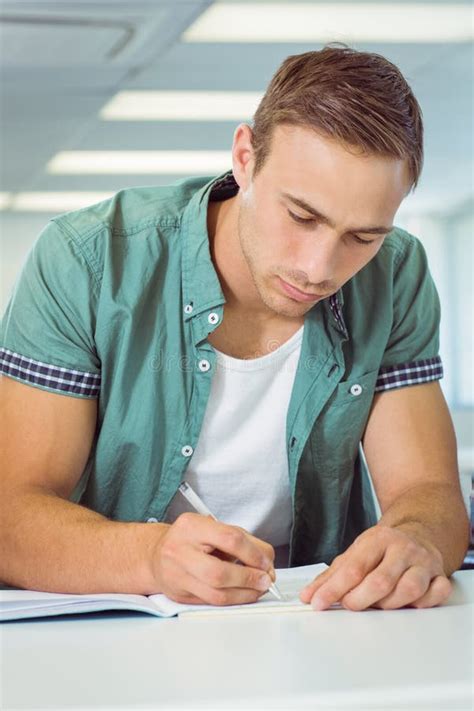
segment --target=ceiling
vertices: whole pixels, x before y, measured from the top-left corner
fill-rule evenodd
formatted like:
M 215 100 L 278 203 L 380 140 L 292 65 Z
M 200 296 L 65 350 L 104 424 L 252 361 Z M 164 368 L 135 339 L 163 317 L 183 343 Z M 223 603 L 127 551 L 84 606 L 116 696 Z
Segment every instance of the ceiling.
M 284 57 L 323 46 L 309 43 L 188 43 L 181 40 L 182 34 L 212 3 L 208 1 L 172 0 L 168 2 L 137 0 L 130 2 L 40 2 L 2 2 L 0 6 L 1 122 L 0 147 L 1 154 L 0 191 L 113 191 L 131 185 L 169 182 L 177 176 L 129 175 L 54 175 L 46 173 L 46 165 L 59 150 L 140 150 L 229 149 L 237 121 L 141 122 L 99 120 L 99 110 L 120 90 L 160 89 L 229 90 L 262 91 Z M 473 43 L 424 43 L 357 44 L 355 48 L 381 53 L 398 65 L 410 83 L 422 107 L 425 124 L 425 168 L 417 191 L 405 201 L 403 209 L 414 212 L 450 212 L 467 201 L 473 193 Z

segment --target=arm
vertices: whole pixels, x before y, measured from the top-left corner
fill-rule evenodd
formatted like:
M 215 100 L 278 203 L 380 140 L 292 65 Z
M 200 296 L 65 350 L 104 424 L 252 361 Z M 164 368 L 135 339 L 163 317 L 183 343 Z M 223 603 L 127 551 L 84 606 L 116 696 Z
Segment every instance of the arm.
M 382 514 L 379 524 L 414 532 L 423 537 L 438 549 L 442 556 L 445 575 L 450 576 L 462 564 L 469 542 L 469 523 L 460 487 L 455 436 L 450 415 L 438 382 L 386 392 L 376 396 L 364 440 L 365 453 Z
M 143 594 L 163 592 L 181 602 L 208 602 L 214 604 L 228 604 L 254 601 L 268 589 L 270 581 L 264 573 L 269 569 L 272 576 L 273 548 L 241 530 L 195 514 L 184 514 L 172 525 L 112 521 L 97 513 L 67 500 L 80 478 L 90 452 L 96 425 L 96 400 L 75 398 L 56 394 L 25 385 L 5 376 L 0 376 L 0 457 L 2 464 L 0 479 L 0 580 L 15 586 L 57 592 L 81 593 L 120 592 Z M 209 554 L 216 548 L 242 561 L 247 565 L 235 565 Z
M 0 447 L 2 466 L 0 485 L 0 579 L 13 585 L 51 591 L 74 592 L 141 592 L 149 585 L 144 555 L 136 555 L 139 549 L 149 550 L 152 544 L 151 530 L 139 525 L 113 522 L 90 510 L 67 501 L 85 466 L 90 451 L 96 424 L 96 400 L 75 398 L 59 395 L 21 384 L 3 375 L 0 379 Z
M 449 413 L 440 388 L 436 382 L 384 392 L 375 396 L 363 443 L 367 460 L 382 513 L 379 523 L 361 534 L 347 550 L 335 559 L 329 569 L 301 593 L 302 600 L 322 609 L 337 601 L 352 609 L 363 609 L 371 605 L 387 609 L 410 605 L 424 607 L 440 604 L 450 595 L 451 586 L 447 578 L 461 564 L 469 543 L 469 524 L 460 488 L 457 467 L 455 438 Z

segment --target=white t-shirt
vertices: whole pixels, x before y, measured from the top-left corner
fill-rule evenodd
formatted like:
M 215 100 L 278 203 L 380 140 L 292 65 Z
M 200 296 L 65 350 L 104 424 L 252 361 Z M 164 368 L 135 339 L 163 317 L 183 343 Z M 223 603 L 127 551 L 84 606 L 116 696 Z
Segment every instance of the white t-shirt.
M 235 359 L 216 350 L 217 359 L 208 402 L 199 439 L 184 477 L 216 517 L 223 522 L 239 526 L 273 545 L 276 551 L 276 567 L 287 566 L 292 515 L 292 507 L 289 483 L 286 441 L 286 417 L 301 348 L 303 325 L 287 342 L 267 355 L 254 359 Z M 178 491 L 168 509 L 165 521 L 171 523 L 183 512 L 193 509 Z

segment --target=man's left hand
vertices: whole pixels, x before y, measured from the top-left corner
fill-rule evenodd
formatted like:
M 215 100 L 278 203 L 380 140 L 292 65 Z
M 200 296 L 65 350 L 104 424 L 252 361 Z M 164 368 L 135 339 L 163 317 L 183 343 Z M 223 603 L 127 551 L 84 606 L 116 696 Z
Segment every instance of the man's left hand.
M 394 527 L 378 524 L 364 531 L 344 553 L 335 558 L 329 568 L 301 591 L 300 598 L 304 603 L 310 603 L 315 611 L 329 608 L 331 604 L 339 603 L 345 608 L 356 611 L 374 607 L 386 610 L 409 606 L 419 608 L 433 607 L 446 601 L 452 591 L 452 584 L 444 573 L 442 556 L 439 550 L 417 530 L 417 524 L 407 523 Z

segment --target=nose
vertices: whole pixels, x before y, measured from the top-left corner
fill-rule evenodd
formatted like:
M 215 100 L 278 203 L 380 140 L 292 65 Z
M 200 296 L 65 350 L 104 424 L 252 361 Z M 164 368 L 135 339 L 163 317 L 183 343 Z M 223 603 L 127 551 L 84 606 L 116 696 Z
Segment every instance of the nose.
M 331 285 L 337 282 L 337 270 L 339 258 L 339 241 L 337 235 L 326 227 L 321 227 L 311 234 L 304 244 L 303 251 L 298 255 L 302 260 L 301 265 L 310 283 L 314 286 L 318 286 L 321 291 L 330 290 L 330 286 L 326 289 L 324 285 Z

